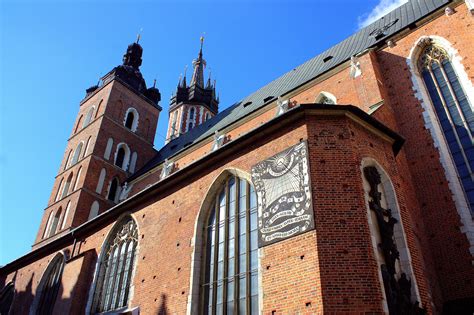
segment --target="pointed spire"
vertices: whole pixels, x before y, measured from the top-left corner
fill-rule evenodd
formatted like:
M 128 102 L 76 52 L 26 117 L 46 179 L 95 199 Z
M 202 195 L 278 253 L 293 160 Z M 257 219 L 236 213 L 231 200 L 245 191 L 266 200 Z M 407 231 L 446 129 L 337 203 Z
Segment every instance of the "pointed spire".
M 199 54 L 197 59 L 193 60 L 193 64 L 194 68 L 193 75 L 191 80 L 190 85 L 196 85 L 202 87 L 200 88 L 204 88 L 204 69 L 206 65 L 206 63 L 202 55 L 202 51 L 204 39 L 205 38 L 201 36 L 200 40 L 201 42 Z
M 209 74 L 209 75 L 206 86 L 206 89 L 210 89 L 212 87 L 211 84 L 211 77 L 212 73 L 210 69 Z

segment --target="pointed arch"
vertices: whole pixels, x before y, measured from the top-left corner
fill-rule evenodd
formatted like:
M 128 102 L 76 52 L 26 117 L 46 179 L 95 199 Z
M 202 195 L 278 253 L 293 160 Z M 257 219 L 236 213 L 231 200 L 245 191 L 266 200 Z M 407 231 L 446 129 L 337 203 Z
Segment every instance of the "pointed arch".
M 128 108 L 125 114 L 123 123 L 125 127 L 129 129 L 133 132 L 136 132 L 138 127 L 139 118 L 139 114 L 137 110 L 135 108 L 131 107 L 129 108 Z
M 261 282 L 260 263 L 258 257 L 260 256 L 257 244 L 257 218 L 256 195 L 252 185 L 250 174 L 232 167 L 223 171 L 214 179 L 203 200 L 195 224 L 190 285 L 188 300 L 187 314 L 194 314 L 203 312 L 205 308 L 214 309 L 220 309 L 220 307 L 234 307 L 235 311 L 239 306 L 239 302 L 243 303 L 241 307 L 249 307 L 252 313 L 257 312 L 261 307 L 261 300 L 262 296 L 258 289 Z M 220 268 L 218 264 L 224 264 L 228 271 L 227 277 L 222 279 L 223 284 L 234 290 L 236 285 L 248 285 L 250 294 L 244 302 L 238 294 L 234 303 L 232 299 L 223 298 L 221 306 L 216 297 L 217 292 L 222 289 L 224 285 L 217 285 L 217 279 L 211 279 L 211 269 Z M 219 245 L 219 229 L 215 229 L 215 221 L 225 225 L 227 229 L 235 231 L 234 238 L 229 236 L 223 239 L 223 245 Z M 234 252 L 227 250 L 221 262 L 214 253 L 218 251 L 219 246 L 227 248 L 234 248 Z M 238 276 L 242 267 L 241 260 L 250 262 L 245 268 L 248 278 Z M 239 248 L 238 243 L 244 244 L 243 239 L 250 244 L 249 248 Z M 224 202 L 227 212 L 223 212 L 220 207 L 221 203 L 224 199 L 229 201 Z M 240 207 L 244 202 L 246 207 Z M 216 264 L 210 262 L 215 260 Z M 241 193 L 245 190 L 245 194 Z
M 92 119 L 95 108 L 95 106 L 92 106 L 88 111 L 86 115 L 83 123 L 82 128 L 84 128 L 89 125 Z
M 98 183 L 96 189 L 96 193 L 101 194 L 102 194 L 103 185 L 105 180 L 106 175 L 106 171 L 105 168 L 102 168 L 100 174 L 98 181 Z
M 94 218 L 98 215 L 99 211 L 99 205 L 98 201 L 94 201 L 91 206 L 89 215 L 88 220 L 90 220 Z
M 126 143 L 122 142 L 117 145 L 117 148 L 115 153 L 114 164 L 119 167 L 125 171 L 129 170 L 128 169 L 129 164 L 130 160 L 130 149 L 128 145 Z
M 78 120 L 74 133 L 77 133 L 79 130 L 80 125 L 81 127 L 81 123 L 82 121 L 83 115 L 81 115 Z
M 92 136 L 90 136 L 87 141 L 86 144 L 85 149 L 83 155 L 84 158 L 88 153 L 89 149 Z
M 52 314 L 61 284 L 61 278 L 65 262 L 65 254 L 62 252 L 56 254 L 46 268 L 42 276 L 34 299 L 30 309 L 30 314 Z
M 67 168 L 72 154 L 72 150 L 70 150 L 65 161 L 65 163 L 63 169 L 64 170 Z
M 55 201 L 57 201 L 61 198 L 61 194 L 63 186 L 64 178 L 61 178 L 58 188 L 57 193 L 56 191 Z
M 103 102 L 103 100 L 100 100 L 99 104 L 98 105 L 97 110 L 94 117 L 97 118 L 99 114 L 101 107 L 101 106 Z
M 55 214 L 51 222 L 50 230 L 49 231 L 48 236 L 50 237 L 56 234 L 58 229 L 59 224 L 62 212 L 62 208 L 60 207 Z
M 399 259 L 396 260 L 395 268 L 396 272 L 395 276 L 398 280 L 404 273 L 411 281 L 411 300 L 421 302 L 421 299 L 412 263 L 411 255 L 408 246 L 402 218 L 400 213 L 400 209 L 394 186 L 388 174 L 377 161 L 372 158 L 367 157 L 362 159 L 361 166 L 362 179 L 366 208 L 374 255 L 378 266 L 378 274 L 382 292 L 384 309 L 388 312 L 389 307 L 384 286 L 382 271 L 382 266 L 387 264 L 380 246 L 381 241 L 380 230 L 377 220 L 377 216 L 370 207 L 369 202 L 372 201 L 370 195 L 371 187 L 365 173 L 365 168 L 375 168 L 380 176 L 380 182 L 378 190 L 381 195 L 381 201 L 383 208 L 391 210 L 391 216 L 397 221 L 393 227 L 393 233 L 394 243 L 399 253 Z
M 323 91 L 318 94 L 318 95 L 315 99 L 314 103 L 329 104 L 337 104 L 337 100 L 335 96 L 329 92 Z
M 78 171 L 75 181 L 72 191 L 76 191 L 78 187 L 80 182 L 80 178 L 82 170 L 82 166 L 81 166 Z
M 71 205 L 71 201 L 70 200 L 67 204 L 66 209 L 64 215 L 62 219 L 62 224 L 61 222 L 60 229 L 63 230 L 65 228 Z
M 196 122 L 196 110 L 194 106 L 191 106 L 189 109 L 188 113 L 187 126 L 187 131 L 191 130 L 195 126 Z
M 104 159 L 108 160 L 110 159 L 111 149 L 112 151 L 113 142 L 114 142 L 112 138 L 109 138 L 107 142 L 105 151 L 104 152 Z
M 48 217 L 48 219 L 44 229 L 42 237 L 43 239 L 47 237 L 48 236 L 48 232 L 50 228 L 54 212 L 55 211 L 51 211 Z
M 68 177 L 62 191 L 60 199 L 61 199 L 67 196 L 69 192 L 70 187 L 73 177 L 73 172 L 71 172 Z
M 431 83 L 428 76 L 423 74 L 422 62 L 428 46 L 439 47 L 451 65 L 451 75 L 441 76 L 449 79 L 457 77 L 458 86 L 464 93 L 470 106 L 463 108 L 473 112 L 474 94 L 474 87 L 466 72 L 462 63 L 462 57 L 449 41 L 439 35 L 421 36 L 412 47 L 406 61 L 412 75 L 413 90 L 416 91 L 415 96 L 420 102 L 423 109 L 423 116 L 425 127 L 429 130 L 435 146 L 439 152 L 441 163 L 462 225 L 460 229 L 466 236 L 470 244 L 470 252 L 474 257 L 474 224 L 472 220 L 472 214 L 474 210 L 474 191 L 465 188 L 473 187 L 474 173 L 474 162 L 471 158 L 474 147 L 471 141 L 465 141 L 464 137 L 458 137 L 464 150 L 467 143 L 471 147 L 467 148 L 469 154 L 462 155 L 462 150 L 458 150 L 453 154 L 453 148 L 460 146 L 452 130 L 459 130 L 461 135 L 469 129 L 461 126 L 452 126 L 447 115 L 454 107 L 446 106 L 446 102 L 441 101 L 440 95 L 452 93 L 447 85 L 443 88 L 445 93 L 434 93 L 440 91 L 432 84 L 437 80 L 435 75 L 431 76 Z M 466 167 L 462 167 L 462 164 L 471 166 L 471 175 L 466 173 Z M 429 88 L 431 85 L 431 93 Z
M 124 214 L 118 219 L 116 224 L 112 228 L 104 242 L 98 259 L 86 309 L 86 314 L 91 314 L 126 309 L 133 293 L 133 280 L 135 269 L 138 250 L 138 238 L 139 232 L 137 223 L 131 214 Z
M 82 140 L 77 146 L 74 152 L 73 158 L 72 159 L 70 165 L 73 165 L 77 163 L 80 157 L 80 154 L 82 150 L 84 142 Z

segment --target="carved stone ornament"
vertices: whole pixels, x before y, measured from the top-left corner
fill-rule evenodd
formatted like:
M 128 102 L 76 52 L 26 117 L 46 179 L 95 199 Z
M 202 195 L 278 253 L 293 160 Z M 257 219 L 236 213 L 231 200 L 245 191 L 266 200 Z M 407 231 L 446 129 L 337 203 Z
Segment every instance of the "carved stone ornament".
M 127 182 L 126 181 L 122 187 L 119 198 L 119 201 L 122 201 L 128 198 L 128 196 L 131 190 L 133 185 L 129 185 L 131 186 L 129 187 Z
M 314 225 L 310 179 L 306 142 L 302 142 L 261 162 L 252 167 L 251 175 L 257 196 L 258 204 L 258 214 L 259 248 L 305 232 L 313 229 Z
M 411 302 L 411 280 L 402 272 L 398 278 L 396 270 L 396 260 L 399 260 L 399 252 L 396 244 L 394 240 L 394 226 L 399 222 L 393 217 L 390 209 L 384 209 L 381 204 L 382 194 L 377 188 L 381 183 L 381 177 L 376 167 L 370 166 L 364 168 L 364 175 L 370 185 L 369 200 L 369 209 L 375 213 L 379 230 L 381 242 L 378 244 L 383 256 L 385 264 L 380 265 L 381 271 L 386 298 L 390 315 L 422 315 L 426 314 L 426 310 L 420 307 L 418 301 Z
M 160 174 L 160 180 L 164 179 L 172 173 L 174 169 L 174 162 L 172 161 L 168 161 L 168 159 L 165 159 L 164 164 L 163 162 L 163 167 Z
M 212 147 L 212 151 L 214 151 L 218 149 L 224 144 L 225 138 L 225 134 L 221 134 L 216 130 L 214 134 L 214 142 Z
M 351 58 L 350 69 L 350 76 L 351 78 L 355 78 L 361 75 L 362 73 L 360 63 L 357 57 L 356 56 L 352 56 Z
M 450 16 L 454 14 L 455 12 L 455 11 L 451 6 L 450 8 L 449 6 L 445 8 L 445 14 L 446 16 Z
M 280 97 L 278 97 L 277 104 L 277 111 L 276 116 L 278 116 L 288 111 L 289 107 L 289 100 L 284 100 Z

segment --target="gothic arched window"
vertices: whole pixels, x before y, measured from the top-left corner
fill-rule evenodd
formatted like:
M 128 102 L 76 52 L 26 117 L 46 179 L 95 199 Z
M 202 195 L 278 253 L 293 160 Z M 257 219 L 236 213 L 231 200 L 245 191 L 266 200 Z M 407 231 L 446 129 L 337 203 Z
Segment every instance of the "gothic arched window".
M 124 126 L 134 132 L 136 131 L 138 124 L 138 113 L 136 109 L 131 107 L 132 108 L 128 108 L 127 113 L 126 111 L 124 122 Z
M 132 273 L 134 268 L 136 253 L 138 242 L 138 228 L 132 217 L 128 216 L 115 226 L 102 250 L 97 279 L 91 313 L 100 313 L 123 309 L 127 307 L 130 294 L 130 289 L 132 281 Z
M 71 164 L 69 165 L 73 165 L 77 163 L 80 157 L 80 153 L 81 153 L 83 145 L 83 142 L 80 142 L 76 148 L 74 152 L 73 159 L 72 157 Z
M 133 122 L 134 120 L 134 116 L 133 112 L 129 112 L 127 115 L 125 125 L 128 129 L 132 129 Z
M 52 220 L 50 229 L 49 233 L 49 237 L 53 236 L 58 228 L 59 222 L 61 217 L 62 209 L 63 208 L 59 208 L 59 209 L 56 213 Z
M 222 314 L 226 308 L 228 314 L 258 314 L 258 260 L 257 209 L 256 194 L 252 186 L 246 180 L 236 177 L 230 177 L 217 195 L 211 207 L 205 230 L 204 254 L 202 263 L 205 269 L 201 282 L 202 310 L 203 314 Z
M 73 177 L 73 173 L 71 172 L 67 179 L 62 191 L 61 198 L 61 199 L 65 197 L 68 194 Z
M 61 282 L 61 276 L 63 271 L 64 265 L 64 257 L 62 254 L 58 254 L 51 262 L 48 266 L 44 274 L 39 286 L 37 295 L 39 298 L 33 303 L 34 314 L 52 314 L 58 293 Z
M 95 108 L 94 106 L 90 108 L 90 109 L 87 113 L 83 123 L 82 128 L 86 127 L 91 121 L 93 116 L 93 113 Z
M 195 108 L 193 107 L 191 107 L 189 111 L 188 124 L 188 131 L 190 130 L 194 127 L 195 121 Z
M 425 84 L 436 114 L 439 123 L 449 149 L 468 200 L 470 204 L 471 210 L 474 209 L 474 176 L 473 172 L 474 166 L 474 145 L 473 141 L 474 123 L 474 116 L 473 109 L 454 69 L 448 54 L 443 48 L 430 44 L 422 52 L 418 60 L 418 69 Z
M 116 159 L 115 164 L 121 168 L 122 168 L 125 156 L 125 149 L 122 147 L 120 147 L 117 152 L 117 156 Z
M 114 178 L 111 183 L 110 185 L 107 199 L 115 202 L 118 196 L 118 192 L 117 194 L 119 184 L 117 178 Z

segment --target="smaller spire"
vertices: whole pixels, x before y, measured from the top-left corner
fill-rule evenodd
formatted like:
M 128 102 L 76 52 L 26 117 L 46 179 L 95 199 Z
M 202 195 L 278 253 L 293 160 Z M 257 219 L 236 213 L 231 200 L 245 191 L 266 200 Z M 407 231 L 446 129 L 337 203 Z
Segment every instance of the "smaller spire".
M 158 80 L 154 79 L 153 86 L 153 88 L 156 88 L 156 81 Z
M 212 72 L 209 68 L 209 75 L 206 86 L 206 89 L 210 89 L 212 87 L 211 84 L 211 78 Z

